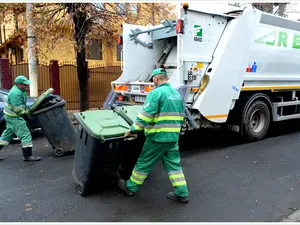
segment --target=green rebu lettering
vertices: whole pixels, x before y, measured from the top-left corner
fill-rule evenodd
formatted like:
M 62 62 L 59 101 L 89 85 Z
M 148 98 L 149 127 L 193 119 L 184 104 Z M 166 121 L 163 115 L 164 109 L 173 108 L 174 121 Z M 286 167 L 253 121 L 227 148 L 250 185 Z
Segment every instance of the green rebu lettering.
M 277 47 L 278 45 L 280 48 L 283 44 L 284 47 L 287 47 L 287 40 L 288 36 L 286 32 L 279 32 L 278 41 Z
M 296 34 L 294 34 L 293 43 L 293 48 L 298 49 L 300 49 L 300 35 Z

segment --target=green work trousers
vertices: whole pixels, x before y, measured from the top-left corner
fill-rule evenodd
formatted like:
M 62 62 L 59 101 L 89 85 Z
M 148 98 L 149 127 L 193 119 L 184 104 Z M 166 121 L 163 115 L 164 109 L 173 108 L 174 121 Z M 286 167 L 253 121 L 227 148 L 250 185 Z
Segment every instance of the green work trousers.
M 179 151 L 178 142 L 167 142 L 169 143 L 161 142 L 155 142 L 148 140 L 145 141 L 142 151 L 132 172 L 130 179 L 126 181 L 126 188 L 132 192 L 137 192 L 140 185 L 142 185 L 147 176 L 151 171 L 158 161 L 161 158 L 165 170 L 168 172 L 169 178 L 175 190 L 174 192 L 176 196 L 184 197 L 188 197 L 188 190 L 186 181 L 180 163 L 180 156 Z
M 26 121 L 21 117 L 12 117 L 5 115 L 4 114 L 4 118 L 6 122 L 6 128 L 2 134 L 0 140 L 0 146 L 6 146 L 13 140 L 14 136 L 14 134 L 19 138 L 21 139 L 22 147 L 22 148 L 31 147 L 32 147 L 32 137 L 27 125 Z

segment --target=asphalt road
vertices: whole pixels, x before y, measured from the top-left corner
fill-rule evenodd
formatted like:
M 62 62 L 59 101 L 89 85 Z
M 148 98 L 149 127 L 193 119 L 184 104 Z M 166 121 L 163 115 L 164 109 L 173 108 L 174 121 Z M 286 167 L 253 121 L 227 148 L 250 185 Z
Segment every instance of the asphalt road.
M 300 207 L 300 121 L 293 121 L 271 129 L 270 137 L 262 141 L 254 143 L 243 143 L 234 135 L 215 131 L 211 132 L 203 132 L 189 136 L 189 140 L 184 145 L 186 149 L 182 154 L 182 164 L 189 187 L 190 199 L 189 204 L 181 204 L 167 200 L 166 195 L 172 188 L 167 176 L 160 163 L 155 168 L 136 196 L 132 198 L 126 196 L 117 189 L 103 191 L 84 198 L 78 195 L 72 175 L 73 154 L 58 159 L 52 155 L 52 151 L 46 139 L 42 136 L 34 138 L 35 152 L 43 156 L 43 161 L 35 163 L 26 163 L 21 160 L 21 153 L 20 144 L 14 144 L 2 151 L 0 155 L 8 158 L 0 164 L 0 221 L 35 221 L 39 222 L 46 221 L 50 222 L 57 221 L 130 222 L 149 222 L 193 221 L 197 222 L 218 221 L 279 221 Z

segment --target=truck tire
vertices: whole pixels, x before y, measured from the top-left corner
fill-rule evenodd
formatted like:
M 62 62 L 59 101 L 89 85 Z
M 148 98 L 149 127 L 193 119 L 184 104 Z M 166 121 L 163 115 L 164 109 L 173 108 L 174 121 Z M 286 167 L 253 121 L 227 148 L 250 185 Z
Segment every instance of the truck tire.
M 269 108 L 268 107 L 266 103 L 260 100 L 257 100 L 252 103 L 245 114 L 245 118 L 244 119 L 245 123 L 243 124 L 244 128 L 244 134 L 248 141 L 258 141 L 264 138 L 269 128 L 270 122 L 271 121 Z

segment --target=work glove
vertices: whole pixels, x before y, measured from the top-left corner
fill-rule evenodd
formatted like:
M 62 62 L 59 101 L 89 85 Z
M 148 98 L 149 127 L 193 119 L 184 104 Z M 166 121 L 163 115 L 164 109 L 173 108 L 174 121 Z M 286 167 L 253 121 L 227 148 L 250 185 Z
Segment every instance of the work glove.
M 27 109 L 26 108 L 25 115 L 30 115 L 30 111 L 31 110 Z
M 124 137 L 133 137 L 130 139 L 134 139 L 137 138 L 137 134 L 132 134 L 130 130 L 129 129 L 126 133 L 125 131 Z

